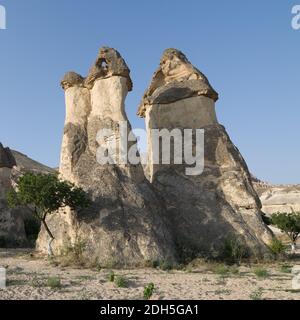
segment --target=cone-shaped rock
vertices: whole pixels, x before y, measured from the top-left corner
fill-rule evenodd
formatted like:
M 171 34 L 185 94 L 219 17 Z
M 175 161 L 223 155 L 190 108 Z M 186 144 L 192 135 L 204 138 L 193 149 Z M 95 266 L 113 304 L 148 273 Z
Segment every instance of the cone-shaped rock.
M 138 111 L 138 115 L 145 118 L 148 135 L 148 160 L 147 173 L 156 191 L 165 201 L 169 221 L 179 249 L 182 255 L 221 255 L 226 239 L 239 238 L 248 248 L 250 254 L 261 256 L 268 252 L 266 244 L 271 240 L 272 234 L 263 222 L 261 216 L 261 203 L 253 187 L 247 165 L 238 150 L 231 141 L 223 126 L 218 123 L 215 111 L 215 102 L 218 98 L 218 94 L 214 90 L 205 76 L 189 62 L 183 53 L 175 49 L 167 49 L 162 56 L 158 70 L 154 74 L 151 83 L 144 96 Z M 155 156 L 154 134 L 152 129 L 163 129 L 174 130 L 179 129 L 184 138 L 184 129 L 193 129 L 193 135 L 195 139 L 195 129 L 204 129 L 204 171 L 200 174 L 195 174 L 188 163 L 178 164 L 165 164 L 157 163 Z M 194 153 L 196 148 L 194 139 L 192 143 Z M 161 157 L 162 151 L 160 145 L 159 153 Z

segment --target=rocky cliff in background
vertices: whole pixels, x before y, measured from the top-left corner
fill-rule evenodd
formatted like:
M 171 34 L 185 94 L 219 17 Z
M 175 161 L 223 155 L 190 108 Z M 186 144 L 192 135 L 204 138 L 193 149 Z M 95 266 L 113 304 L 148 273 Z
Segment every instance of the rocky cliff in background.
M 29 171 L 34 172 L 52 173 L 55 171 L 29 158 L 25 155 L 19 152 L 11 150 L 8 148 L 4 148 L 0 142 L 0 247 L 5 246 L 28 246 L 28 239 L 24 225 L 24 220 L 31 215 L 30 211 L 26 208 L 18 208 L 10 209 L 7 204 L 6 195 L 9 190 L 15 185 L 19 176 L 25 172 Z
M 119 120 L 127 124 L 129 130 L 131 128 L 125 112 L 125 99 L 132 86 L 128 68 L 125 62 L 116 50 L 109 48 L 101 48 L 98 56 L 86 79 L 73 72 L 67 73 L 61 83 L 65 91 L 66 109 L 66 116 L 62 146 L 60 168 L 61 177 L 71 181 L 85 190 L 93 201 L 90 208 L 76 212 L 66 209 L 50 216 L 47 222 L 55 238 L 52 244 L 54 253 L 60 253 L 65 246 L 74 244 L 78 241 L 84 242 L 86 258 L 95 261 L 102 265 L 109 265 L 132 266 L 144 263 L 148 260 L 153 261 L 174 261 L 174 247 L 171 236 L 165 222 L 165 213 L 159 197 L 154 193 L 150 184 L 145 177 L 141 164 L 101 164 L 97 158 L 97 154 L 101 147 L 112 149 L 113 139 L 120 140 L 120 131 Z M 48 239 L 47 233 L 42 227 L 37 243 L 37 248 L 42 251 L 46 251 Z M 100 129 L 106 129 L 108 133 L 100 137 L 97 135 Z
M 269 215 L 279 212 L 300 212 L 300 185 L 273 185 L 269 183 L 260 180 L 256 178 L 253 178 L 253 183 L 262 203 L 262 211 Z
M 157 193 L 164 199 L 169 222 L 178 247 L 181 254 L 193 251 L 193 255 L 220 255 L 226 238 L 234 237 L 239 238 L 247 245 L 250 254 L 260 256 L 268 252 L 267 245 L 273 236 L 261 217 L 261 203 L 253 187 L 250 175 L 246 164 L 238 150 L 231 141 L 223 126 L 218 123 L 214 103 L 219 97 L 204 75 L 189 62 L 183 53 L 175 49 L 167 49 L 162 56 L 158 70 L 154 74 L 151 83 L 144 96 L 138 111 L 138 115 L 145 118 L 148 135 L 148 176 Z M 184 129 L 204 129 L 205 133 L 204 144 L 204 172 L 200 175 L 186 175 L 186 164 L 157 164 L 154 160 L 152 129 L 166 129 L 170 130 L 180 129 L 184 137 Z M 195 152 L 195 143 L 192 150 Z

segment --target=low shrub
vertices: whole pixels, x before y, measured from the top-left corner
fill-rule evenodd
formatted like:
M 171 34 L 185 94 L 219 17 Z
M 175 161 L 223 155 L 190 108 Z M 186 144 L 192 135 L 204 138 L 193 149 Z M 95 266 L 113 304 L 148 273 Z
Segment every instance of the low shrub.
M 270 244 L 269 243 L 269 247 L 272 252 L 275 256 L 283 255 L 285 252 L 286 247 L 285 246 L 283 243 L 283 242 L 276 238 L 273 238 Z
M 115 276 L 114 282 L 118 288 L 123 288 L 127 287 L 127 280 L 122 276 L 117 276 L 116 278 Z
M 143 294 L 145 299 L 149 300 L 153 294 L 155 288 L 154 283 L 150 283 L 144 287 L 144 289 Z
M 269 276 L 269 275 L 268 271 L 264 268 L 260 267 L 257 267 L 253 269 L 253 273 L 259 278 L 265 278 Z
M 221 257 L 226 263 L 231 264 L 237 264 L 239 265 L 242 261 L 244 259 L 248 257 L 248 249 L 240 239 L 233 237 L 225 239 L 223 247 L 221 253 Z
M 47 279 L 46 286 L 51 288 L 53 289 L 62 287 L 61 286 L 61 280 L 57 277 L 50 277 Z
M 108 276 L 108 281 L 110 282 L 114 282 L 115 278 L 115 273 L 112 271 L 111 270 Z

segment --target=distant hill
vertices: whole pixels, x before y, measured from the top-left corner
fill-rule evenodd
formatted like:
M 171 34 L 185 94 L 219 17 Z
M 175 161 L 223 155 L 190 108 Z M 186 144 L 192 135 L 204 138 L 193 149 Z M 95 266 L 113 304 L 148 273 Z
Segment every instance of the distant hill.
M 259 196 L 262 203 L 262 211 L 269 215 L 274 213 L 281 212 L 290 212 L 295 211 L 300 212 L 300 185 L 273 185 L 269 183 L 260 180 L 252 176 L 252 179 L 254 187 Z
M 26 155 L 20 152 L 13 150 L 11 150 L 14 157 L 16 161 L 18 169 L 21 171 L 41 172 L 46 173 L 54 173 L 56 170 L 38 162 L 30 158 Z

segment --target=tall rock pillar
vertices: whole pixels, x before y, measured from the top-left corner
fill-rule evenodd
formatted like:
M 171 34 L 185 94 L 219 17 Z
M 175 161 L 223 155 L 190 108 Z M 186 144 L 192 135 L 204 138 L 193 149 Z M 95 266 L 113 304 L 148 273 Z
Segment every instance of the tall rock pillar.
M 218 98 L 218 94 L 214 90 L 205 76 L 189 62 L 183 53 L 175 49 L 167 49 L 162 56 L 158 70 L 154 74 L 152 81 L 144 96 L 138 111 L 138 115 L 145 118 L 148 134 L 148 175 L 155 189 L 164 199 L 172 229 L 174 235 L 181 254 L 212 256 L 221 256 L 225 240 L 233 237 L 237 238 L 248 247 L 249 254 L 260 256 L 268 253 L 267 243 L 271 240 L 272 234 L 261 218 L 261 204 L 252 184 L 250 175 L 246 164 L 238 150 L 231 141 L 223 126 L 218 123 L 215 111 L 215 102 Z M 153 143 L 153 129 L 180 130 L 184 137 L 184 129 L 204 129 L 204 171 L 197 175 L 187 175 L 186 169 L 190 164 L 163 164 L 154 162 L 154 148 L 158 148 Z M 193 152 L 196 150 L 195 142 L 191 142 Z

